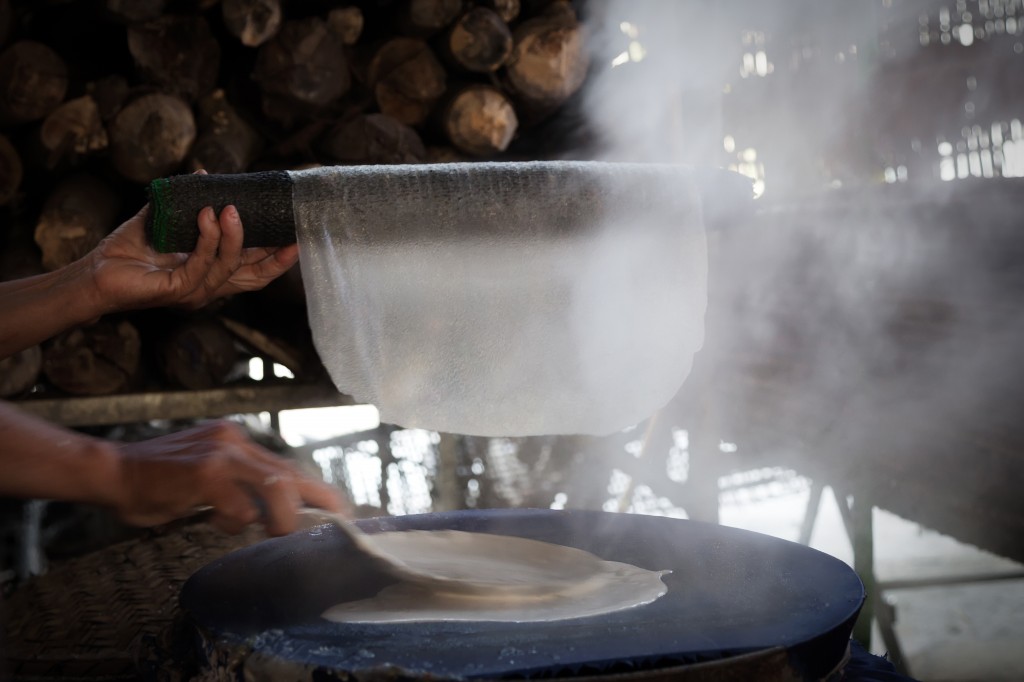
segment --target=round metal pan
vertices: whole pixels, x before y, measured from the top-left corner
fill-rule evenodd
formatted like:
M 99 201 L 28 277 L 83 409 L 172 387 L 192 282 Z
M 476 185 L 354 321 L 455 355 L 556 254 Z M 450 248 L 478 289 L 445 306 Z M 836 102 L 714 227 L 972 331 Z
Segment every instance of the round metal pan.
M 343 534 L 329 525 L 260 543 L 215 560 L 192 576 L 183 589 L 180 603 L 199 633 L 205 659 L 222 665 L 229 660 L 251 679 L 261 679 L 255 667 L 270 667 L 309 679 L 339 676 L 357 679 L 455 678 L 562 677 L 621 675 L 705 667 L 712 661 L 783 659 L 789 679 L 823 679 L 842 664 L 847 653 L 850 633 L 865 596 L 862 583 L 846 564 L 816 550 L 760 534 L 715 525 L 657 517 L 590 512 L 537 510 L 497 510 L 455 512 L 359 521 L 365 531 L 450 529 L 517 536 L 581 548 L 609 560 L 631 563 L 652 570 L 672 570 L 664 579 L 669 593 L 651 604 L 602 616 L 542 623 L 436 622 L 379 625 L 330 623 L 319 616 L 325 609 L 340 602 L 368 598 L 393 581 L 357 555 Z

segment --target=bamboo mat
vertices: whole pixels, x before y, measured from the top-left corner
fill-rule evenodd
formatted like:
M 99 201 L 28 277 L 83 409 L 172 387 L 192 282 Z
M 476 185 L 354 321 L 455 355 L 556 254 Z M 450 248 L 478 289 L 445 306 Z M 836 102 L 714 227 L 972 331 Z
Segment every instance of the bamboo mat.
M 156 532 L 149 537 L 125 542 L 53 566 L 49 572 L 24 584 L 0 604 L 5 633 L 0 641 L 0 678 L 19 680 L 81 680 L 188 679 L 187 652 L 175 650 L 182 644 L 175 635 L 180 624 L 178 597 L 182 585 L 195 570 L 227 553 L 261 540 L 265 536 L 255 527 L 238 536 L 229 536 L 203 523 L 193 523 Z

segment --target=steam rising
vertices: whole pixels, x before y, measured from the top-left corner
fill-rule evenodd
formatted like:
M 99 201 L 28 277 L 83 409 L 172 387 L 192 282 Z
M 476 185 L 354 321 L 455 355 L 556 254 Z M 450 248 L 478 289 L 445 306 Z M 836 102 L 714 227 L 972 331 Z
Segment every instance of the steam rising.
M 695 360 L 694 374 L 667 412 L 668 421 L 689 428 L 697 426 L 698 405 L 710 406 L 712 436 L 739 442 L 741 454 L 780 446 L 797 468 L 845 487 L 845 491 L 975 544 L 1019 557 L 1021 465 L 1010 462 L 1019 408 L 1024 326 L 1019 293 L 1021 190 L 1008 179 L 1024 173 L 1020 115 L 999 105 L 1007 58 L 1019 74 L 1023 23 L 1012 3 L 981 3 L 991 16 L 935 14 L 935 3 L 767 2 L 732 5 L 615 0 L 591 4 L 588 21 L 596 66 L 583 107 L 598 144 L 589 153 L 603 160 L 688 163 L 700 168 L 731 168 L 755 179 L 757 217 L 728 223 L 712 235 L 706 344 Z M 945 45 L 961 50 L 991 39 L 990 49 L 1004 60 L 961 81 L 930 65 L 921 48 Z M 651 469 L 649 478 L 667 478 L 663 469 Z

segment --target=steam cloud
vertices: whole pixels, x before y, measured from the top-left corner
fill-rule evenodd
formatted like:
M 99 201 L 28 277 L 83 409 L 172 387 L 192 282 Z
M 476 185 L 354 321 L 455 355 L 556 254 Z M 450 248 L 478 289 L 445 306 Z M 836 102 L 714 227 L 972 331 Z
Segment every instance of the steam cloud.
M 759 452 L 777 448 L 797 468 L 909 518 L 1009 556 L 1020 555 L 1023 528 L 1017 491 L 1024 482 L 1024 472 L 1012 453 L 1024 440 L 1018 430 L 1024 321 L 1020 313 L 1019 239 L 1020 205 L 1003 178 L 950 181 L 950 164 L 959 175 L 993 175 L 982 162 L 957 166 L 931 127 L 906 119 L 929 108 L 889 87 L 902 65 L 919 58 L 917 48 L 928 41 L 919 3 L 896 3 L 885 18 L 857 3 L 743 3 L 743 8 L 703 3 L 614 1 L 591 4 L 586 19 L 596 53 L 583 107 L 595 144 L 587 153 L 603 160 L 687 163 L 706 168 L 731 164 L 764 182 L 756 219 L 735 221 L 711 236 L 707 337 L 691 377 L 667 415 L 680 426 L 694 427 L 699 404 L 712 406 L 714 438 L 735 439 L 754 466 Z M 966 115 L 996 98 L 997 75 L 977 73 Z M 937 145 L 943 170 L 913 164 L 908 150 Z M 806 47 L 776 43 L 766 48 L 765 35 L 781 29 L 806 38 Z M 740 105 L 727 87 L 732 81 L 746 86 Z M 971 133 L 988 145 L 987 120 Z M 880 146 L 875 139 L 902 140 L 907 149 Z M 875 62 L 856 47 L 877 43 Z M 957 39 L 967 31 L 936 25 Z M 896 27 L 878 40 L 882 25 Z M 735 109 L 749 107 L 737 120 Z

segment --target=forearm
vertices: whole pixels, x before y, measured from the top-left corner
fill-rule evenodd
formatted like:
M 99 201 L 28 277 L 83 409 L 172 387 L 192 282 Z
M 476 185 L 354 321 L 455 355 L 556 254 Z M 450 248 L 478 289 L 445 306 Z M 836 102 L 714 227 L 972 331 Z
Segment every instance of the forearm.
M 88 266 L 84 261 L 79 261 L 59 270 L 24 279 L 0 283 L 0 358 L 8 357 L 24 349 L 37 344 L 69 328 L 99 317 L 101 312 L 97 303 Z
M 0 496 L 24 498 L 49 499 L 107 505 L 114 505 L 120 486 L 119 452 L 115 446 L 99 439 L 55 426 L 34 417 L 6 403 L 0 402 Z

